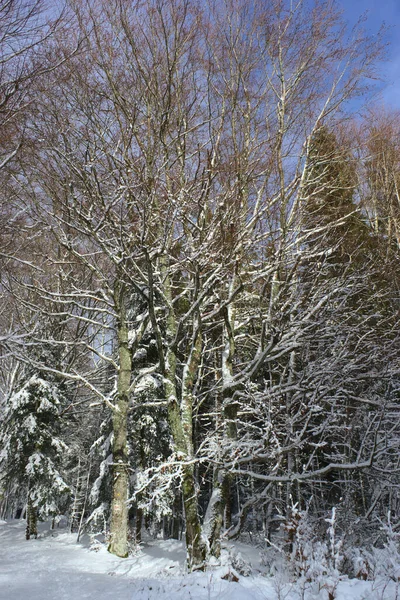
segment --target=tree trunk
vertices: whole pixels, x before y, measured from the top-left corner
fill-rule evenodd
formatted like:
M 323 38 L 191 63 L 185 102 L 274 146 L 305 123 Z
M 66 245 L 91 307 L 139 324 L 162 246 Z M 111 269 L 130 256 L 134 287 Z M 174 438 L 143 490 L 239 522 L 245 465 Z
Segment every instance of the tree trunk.
M 220 535 L 223 524 L 224 504 L 223 492 L 224 472 L 221 468 L 215 468 L 214 471 L 212 494 L 208 504 L 203 527 L 204 533 L 209 541 L 210 549 L 211 553 L 214 557 L 219 558 L 221 550 Z
M 26 539 L 29 540 L 31 536 L 37 537 L 37 512 L 36 507 L 34 507 L 31 499 L 28 493 L 27 510 L 27 514 L 26 519 L 27 517 L 26 534 Z
M 108 548 L 109 552 L 120 557 L 128 557 L 128 510 L 129 476 L 127 438 L 127 429 L 129 394 L 132 366 L 132 356 L 128 339 L 128 328 L 126 322 L 125 289 L 124 284 L 117 284 L 115 299 L 116 308 L 119 316 L 118 331 L 119 361 L 118 386 L 118 394 L 117 403 L 113 415 L 113 489 L 111 511 L 110 543 Z
M 181 397 L 179 402 L 176 380 L 177 361 L 176 350 L 171 343 L 165 352 L 163 345 L 154 307 L 154 290 L 152 264 L 147 257 L 149 284 L 149 300 L 150 318 L 158 340 L 158 349 L 164 377 L 164 391 L 168 406 L 168 419 L 178 460 L 183 462 L 182 492 L 186 526 L 186 541 L 188 557 L 188 565 L 190 569 L 205 569 L 206 546 L 202 538 L 200 520 L 198 509 L 193 460 L 192 404 L 193 400 L 192 393 L 193 383 L 200 359 L 200 351 L 202 343 L 200 324 L 198 320 L 198 315 L 194 318 L 192 344 L 191 349 L 184 368 Z M 172 302 L 173 298 L 170 277 L 166 258 L 162 257 L 160 264 L 160 270 L 163 276 L 163 291 L 169 305 L 169 310 L 166 322 L 166 336 L 170 343 L 176 338 L 177 331 L 177 325 Z
M 201 535 L 201 527 L 198 512 L 197 494 L 195 489 L 194 466 L 191 464 L 184 467 L 182 486 L 183 499 L 185 511 L 186 531 L 186 542 L 188 557 L 188 565 L 191 570 L 203 570 L 205 566 L 206 552 L 206 547 Z
M 135 538 L 136 544 L 140 544 L 142 540 L 142 531 L 143 513 L 143 509 L 139 508 L 136 509 L 135 531 Z M 136 501 L 139 502 L 140 498 L 139 496 Z
M 182 384 L 181 417 L 182 429 L 187 459 L 193 461 L 194 454 L 193 441 L 193 429 L 192 425 L 193 415 L 193 387 L 197 374 L 200 361 L 202 346 L 201 324 L 198 315 L 193 322 L 192 346 L 183 371 Z M 183 500 L 185 510 L 186 530 L 186 542 L 190 569 L 203 569 L 206 556 L 206 547 L 201 535 L 201 528 L 199 516 L 195 481 L 194 462 L 185 466 L 182 484 Z
M 196 490 L 193 463 L 183 465 L 182 493 L 185 512 L 186 532 L 186 543 L 188 555 L 188 565 L 191 570 L 204 568 L 204 563 L 206 556 L 206 548 L 201 536 L 201 529 L 198 511 L 197 494 Z M 169 396 L 169 421 L 176 450 L 179 458 L 183 461 L 187 461 L 191 458 L 188 450 L 180 411 L 176 401 Z
M 208 515 L 207 534 L 209 541 L 211 552 L 217 559 L 220 555 L 221 546 L 220 542 L 222 527 L 229 529 L 231 525 L 231 491 L 233 480 L 232 475 L 222 468 L 217 468 L 214 477 L 213 493 L 207 511 Z M 235 308 L 231 305 L 226 309 L 224 330 L 225 340 L 225 346 L 222 355 L 222 414 L 224 425 L 224 439 L 231 442 L 237 438 L 237 404 L 232 401 L 232 393 L 231 384 L 233 376 L 233 359 L 235 352 L 234 325 L 235 319 Z M 235 278 L 233 277 L 229 291 L 233 290 Z

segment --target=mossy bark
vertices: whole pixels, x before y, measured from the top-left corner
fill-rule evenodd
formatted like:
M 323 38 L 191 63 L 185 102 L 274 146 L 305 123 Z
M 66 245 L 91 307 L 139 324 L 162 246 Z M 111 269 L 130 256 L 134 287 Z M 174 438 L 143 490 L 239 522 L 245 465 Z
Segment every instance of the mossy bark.
M 193 341 L 192 347 L 185 366 L 182 385 L 181 401 L 179 404 L 176 386 L 176 371 L 177 359 L 174 350 L 170 348 L 166 352 L 165 371 L 165 390 L 168 403 L 168 410 L 169 422 L 178 458 L 182 461 L 182 493 L 185 512 L 186 534 L 186 542 L 188 557 L 188 565 L 191 570 L 205 568 L 206 546 L 202 537 L 198 506 L 193 457 L 192 409 L 193 401 L 192 393 L 193 383 L 198 366 L 200 355 L 201 341 L 200 330 L 199 326 L 194 326 Z M 172 340 L 176 333 L 176 325 L 175 318 L 171 311 L 168 321 L 168 335 Z
M 198 511 L 197 492 L 195 482 L 194 466 L 191 453 L 192 441 L 187 435 L 190 428 L 187 422 L 189 417 L 187 405 L 185 409 L 187 428 L 183 426 L 181 412 L 177 402 L 175 386 L 171 386 L 170 379 L 167 383 L 166 388 L 169 400 L 168 411 L 171 430 L 178 458 L 182 461 L 182 493 L 185 512 L 186 532 L 186 543 L 188 555 L 188 564 L 190 569 L 203 569 L 206 556 L 206 548 L 201 535 L 201 526 Z M 176 361 L 171 361 L 171 357 L 169 357 L 169 363 L 170 367 Z
M 206 551 L 206 547 L 201 534 L 201 527 L 198 512 L 198 506 L 196 489 L 195 485 L 194 468 L 192 464 L 184 467 L 184 471 L 182 485 L 182 489 L 185 512 L 186 530 L 186 542 L 188 557 L 188 564 L 191 570 L 203 570 L 205 567 Z

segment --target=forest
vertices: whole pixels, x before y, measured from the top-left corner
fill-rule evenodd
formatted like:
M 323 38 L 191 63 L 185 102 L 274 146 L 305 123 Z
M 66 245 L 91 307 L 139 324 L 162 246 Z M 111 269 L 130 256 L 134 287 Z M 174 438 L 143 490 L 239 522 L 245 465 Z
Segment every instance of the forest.
M 26 539 L 36 537 L 39 521 L 66 519 L 71 532 L 102 532 L 110 554 L 126 558 L 146 535 L 185 540 L 189 570 L 200 570 L 219 558 L 224 541 L 246 537 L 286 553 L 295 572 L 302 574 L 311 555 L 359 578 L 370 577 L 372 546 L 394 548 L 400 535 L 400 114 L 382 104 L 376 93 L 386 49 L 385 30 L 372 37 L 361 22 L 349 29 L 338 6 L 330 0 L 72 0 L 51 9 L 39 0 L 0 0 L 0 519 L 26 518 Z

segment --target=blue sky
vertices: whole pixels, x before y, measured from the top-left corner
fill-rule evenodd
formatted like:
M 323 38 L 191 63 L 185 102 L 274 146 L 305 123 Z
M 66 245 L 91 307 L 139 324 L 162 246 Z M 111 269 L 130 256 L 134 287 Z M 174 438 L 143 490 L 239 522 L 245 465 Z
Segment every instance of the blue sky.
M 391 107 L 400 109 L 400 0 L 338 0 L 338 4 L 343 8 L 345 17 L 352 26 L 356 23 L 360 15 L 367 13 L 367 19 L 365 25 L 366 30 L 372 34 L 376 33 L 383 22 L 390 28 L 387 34 L 390 45 L 388 49 L 388 56 L 381 69 L 384 82 L 381 93 L 385 104 Z

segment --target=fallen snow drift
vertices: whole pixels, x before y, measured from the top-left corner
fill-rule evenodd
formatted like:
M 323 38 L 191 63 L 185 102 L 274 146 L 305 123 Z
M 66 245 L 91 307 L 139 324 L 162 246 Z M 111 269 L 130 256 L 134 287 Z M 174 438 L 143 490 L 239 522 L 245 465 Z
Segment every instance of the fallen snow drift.
M 268 578 L 258 574 L 248 577 L 240 577 L 239 582 L 231 582 L 220 578 L 227 574 L 227 567 L 219 567 L 206 573 L 185 574 L 185 553 L 182 543 L 172 540 L 148 541 L 136 555 L 124 560 L 111 556 L 101 544 L 94 550 L 76 543 L 76 535 L 57 530 L 53 532 L 43 528 L 38 540 L 26 541 L 24 537 L 25 521 L 13 521 L 8 523 L 0 522 L 0 600 L 276 600 L 280 597 L 289 600 L 298 600 L 299 592 L 289 586 L 279 583 L 279 578 Z M 393 600 L 395 591 L 393 587 L 374 589 L 371 583 L 352 580 L 339 583 L 336 600 Z M 242 555 L 253 563 L 255 573 L 260 565 L 254 565 L 259 554 L 256 549 L 240 544 L 239 548 Z M 324 590 L 319 591 L 309 590 L 304 598 L 323 600 L 328 597 Z

